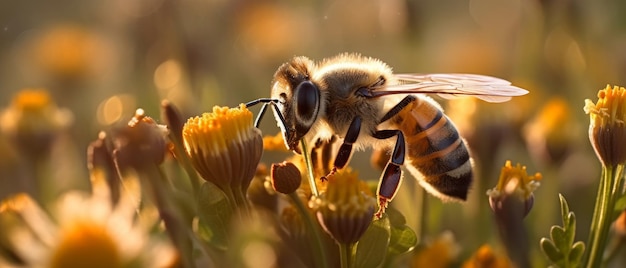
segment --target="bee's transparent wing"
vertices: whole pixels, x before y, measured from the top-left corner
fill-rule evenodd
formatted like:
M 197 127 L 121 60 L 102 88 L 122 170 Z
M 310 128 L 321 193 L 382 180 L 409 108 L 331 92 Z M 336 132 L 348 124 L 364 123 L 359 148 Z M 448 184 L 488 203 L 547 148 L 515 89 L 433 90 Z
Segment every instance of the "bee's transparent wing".
M 399 83 L 395 85 L 388 85 L 385 90 L 373 92 L 373 96 L 380 96 L 394 94 L 417 94 L 432 93 L 448 99 L 463 96 L 472 96 L 488 102 L 504 102 L 509 100 L 514 96 L 519 96 L 527 94 L 527 90 L 512 85 L 509 81 L 489 76 L 472 74 L 445 74 L 396 74 L 395 76 Z

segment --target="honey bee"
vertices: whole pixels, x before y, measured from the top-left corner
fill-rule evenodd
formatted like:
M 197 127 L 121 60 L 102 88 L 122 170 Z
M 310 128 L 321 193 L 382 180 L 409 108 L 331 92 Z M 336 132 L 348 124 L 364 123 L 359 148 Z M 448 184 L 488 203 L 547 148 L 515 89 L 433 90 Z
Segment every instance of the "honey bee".
M 428 192 L 443 200 L 465 201 L 473 178 L 473 164 L 465 142 L 459 134 L 454 124 L 444 113 L 440 105 L 425 94 L 436 94 L 445 98 L 472 96 L 490 102 L 503 102 L 528 93 L 528 91 L 512 85 L 508 81 L 489 76 L 470 74 L 394 74 L 389 66 L 380 60 L 355 54 L 341 54 L 317 63 L 306 57 L 296 57 L 279 67 L 274 76 L 270 98 L 258 99 L 247 103 L 247 107 L 264 103 L 254 124 L 258 125 L 268 106 L 272 106 L 274 114 L 283 135 L 286 147 L 293 151 L 300 153 L 299 143 L 302 138 L 309 143 L 319 140 L 329 140 L 335 136 L 342 140 L 328 176 L 347 165 L 354 149 L 370 146 L 376 148 L 393 148 L 388 162 L 381 176 L 377 192 L 379 209 L 375 216 L 381 217 L 389 202 L 393 199 L 402 180 L 402 166 L 406 167 L 409 171 Z

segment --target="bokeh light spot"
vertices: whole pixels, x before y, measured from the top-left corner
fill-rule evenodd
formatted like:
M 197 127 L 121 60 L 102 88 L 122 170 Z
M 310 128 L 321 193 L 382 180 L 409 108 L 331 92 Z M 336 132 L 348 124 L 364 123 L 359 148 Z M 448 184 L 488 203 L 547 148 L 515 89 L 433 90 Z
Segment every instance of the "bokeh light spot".
M 154 75 L 154 82 L 157 88 L 161 90 L 169 89 L 175 86 L 180 82 L 182 74 L 182 68 L 179 62 L 175 60 L 171 59 L 160 64 L 156 69 Z
M 121 119 L 123 115 L 129 113 L 135 106 L 135 100 L 133 96 L 124 94 L 113 96 L 103 101 L 98 105 L 97 114 L 97 118 L 98 122 L 102 125 L 110 125 Z
M 274 250 L 271 246 L 266 243 L 256 241 L 250 243 L 245 246 L 242 252 L 244 262 L 246 267 L 254 267 L 263 268 L 276 267 L 277 256 Z

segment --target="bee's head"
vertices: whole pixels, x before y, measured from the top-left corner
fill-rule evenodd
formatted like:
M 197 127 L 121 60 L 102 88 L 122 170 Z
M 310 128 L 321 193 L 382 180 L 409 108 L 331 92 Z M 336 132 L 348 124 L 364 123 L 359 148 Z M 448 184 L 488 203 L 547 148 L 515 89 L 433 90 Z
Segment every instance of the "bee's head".
M 283 137 L 288 148 L 297 152 L 300 152 L 298 145 L 300 140 L 307 134 L 317 119 L 320 110 L 321 94 L 319 89 L 310 79 L 310 73 L 315 68 L 315 64 L 306 57 L 297 57 L 282 65 L 275 73 L 271 96 L 280 101 L 277 105 L 279 113 L 275 110 L 273 111 L 282 130 Z M 285 126 L 281 126 L 281 116 Z

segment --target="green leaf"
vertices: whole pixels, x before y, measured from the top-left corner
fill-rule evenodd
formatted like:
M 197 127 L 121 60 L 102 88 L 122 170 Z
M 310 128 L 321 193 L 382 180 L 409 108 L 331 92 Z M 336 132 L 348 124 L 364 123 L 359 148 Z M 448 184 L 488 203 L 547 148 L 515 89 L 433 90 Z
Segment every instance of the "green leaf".
M 613 221 L 622 213 L 626 210 L 626 195 L 622 195 L 616 202 L 613 214 L 612 222 Z
M 385 259 L 390 240 L 391 229 L 389 220 L 387 216 L 384 216 L 383 218 L 373 221 L 359 241 L 356 247 L 355 267 L 362 267 L 366 268 L 373 267 L 371 268 L 378 267 Z
M 569 215 L 569 207 L 565 198 L 562 194 L 559 194 L 559 198 L 561 210 L 561 217 L 563 221 L 563 226 L 568 226 L 569 222 L 568 213 Z
M 200 237 L 211 245 L 219 249 L 226 250 L 228 243 L 228 234 L 231 218 L 233 211 L 224 192 L 212 183 L 204 182 L 200 188 L 198 198 L 197 206 L 198 214 L 198 229 Z
M 568 238 L 565 229 L 559 226 L 552 226 L 550 231 L 550 235 L 551 239 L 554 244 L 561 252 L 565 253 L 569 251 L 569 248 L 571 244 L 568 243 Z
M 570 252 L 569 259 L 569 263 L 572 264 L 572 267 L 578 267 L 582 259 L 584 252 L 585 247 L 584 243 L 579 241 L 573 244 Z
M 576 267 L 580 266 L 580 262 L 584 253 L 584 243 L 579 241 L 575 243 L 576 219 L 574 213 L 569 211 L 569 207 L 565 199 L 562 195 L 559 195 L 560 201 L 563 226 L 552 226 L 550 230 L 550 239 L 544 238 L 540 240 L 541 249 L 544 254 L 551 262 L 551 267 Z
M 546 238 L 541 238 L 540 243 L 541 249 L 544 254 L 552 263 L 556 263 L 563 259 L 563 254 L 556 247 L 553 242 Z
M 412 229 L 405 225 L 401 227 L 391 227 L 391 233 L 388 251 L 388 256 L 396 256 L 410 251 L 416 246 L 417 242 L 417 237 L 415 233 Z

